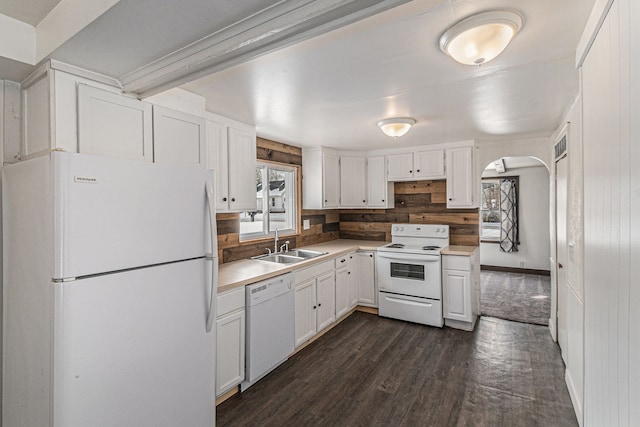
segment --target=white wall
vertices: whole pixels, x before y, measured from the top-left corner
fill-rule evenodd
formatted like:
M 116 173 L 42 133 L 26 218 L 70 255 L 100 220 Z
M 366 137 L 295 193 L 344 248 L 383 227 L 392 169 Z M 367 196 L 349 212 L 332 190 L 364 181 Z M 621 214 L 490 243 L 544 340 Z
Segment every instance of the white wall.
M 542 270 L 549 271 L 549 250 L 550 246 L 549 221 L 549 173 L 546 167 L 541 164 L 539 167 L 533 167 L 510 169 L 504 174 L 498 174 L 492 171 L 485 171 L 481 177 L 519 176 L 519 239 L 521 243 L 518 247 L 518 252 L 506 253 L 500 251 L 499 244 L 491 243 L 480 243 L 480 256 L 481 264 L 485 265 Z

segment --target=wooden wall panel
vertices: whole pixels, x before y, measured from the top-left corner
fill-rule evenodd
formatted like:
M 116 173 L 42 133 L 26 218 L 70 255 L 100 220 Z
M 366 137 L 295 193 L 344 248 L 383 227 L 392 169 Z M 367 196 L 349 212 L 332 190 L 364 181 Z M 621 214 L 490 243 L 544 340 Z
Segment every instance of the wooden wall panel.
M 446 181 L 442 180 L 429 181 L 398 182 L 394 184 L 395 198 L 395 209 L 373 210 L 369 209 L 340 211 L 340 237 L 347 239 L 360 239 L 386 241 L 391 241 L 391 224 L 396 223 L 443 224 L 449 225 L 450 231 L 450 243 L 456 245 L 464 245 L 479 246 L 479 214 L 478 209 L 446 209 Z

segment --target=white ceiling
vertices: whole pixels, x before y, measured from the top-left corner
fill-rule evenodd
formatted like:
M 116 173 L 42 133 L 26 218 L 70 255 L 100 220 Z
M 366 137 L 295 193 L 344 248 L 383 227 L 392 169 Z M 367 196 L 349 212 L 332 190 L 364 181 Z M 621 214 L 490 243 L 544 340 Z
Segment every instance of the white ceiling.
M 559 124 L 563 114 L 578 93 L 578 77 L 574 65 L 575 50 L 594 0 L 449 0 L 415 0 L 409 3 L 343 28 L 272 53 L 185 85 L 185 89 L 206 96 L 207 110 L 255 125 L 260 136 L 298 145 L 320 145 L 354 149 L 412 145 L 470 139 L 493 139 L 549 136 Z M 524 16 L 524 26 L 507 50 L 494 61 L 479 67 L 462 66 L 442 54 L 437 46 L 439 35 L 455 22 L 473 13 L 494 8 L 511 8 Z M 375 124 L 381 118 L 407 116 L 415 118 L 418 122 L 407 135 L 394 141 L 382 134 Z
M 354 149 L 402 146 L 470 139 L 508 139 L 549 136 L 559 124 L 563 114 L 578 92 L 578 79 L 574 64 L 575 49 L 594 0 L 413 0 L 405 4 L 311 39 L 278 50 L 262 49 L 272 52 L 184 85 L 185 89 L 205 96 L 208 110 L 241 121 L 255 125 L 260 136 L 297 145 L 320 145 Z M 49 57 L 119 79 L 167 56 L 270 6 L 284 4 L 293 8 L 308 3 L 304 0 L 187 0 L 119 0 L 96 18 L 92 18 Z M 514 9 L 524 16 L 524 26 L 507 50 L 495 60 L 480 67 L 461 66 L 440 52 L 437 45 L 439 35 L 455 22 L 473 13 L 496 8 Z M 3 0 L 0 4 L 0 13 L 36 25 L 60 0 Z M 375 125 L 378 119 L 407 115 L 419 121 L 408 134 L 396 140 L 385 137 Z M 3 58 L 0 51 L 0 77 L 20 82 L 35 66 Z M 336 2 L 332 4 L 345 4 L 352 8 L 379 3 L 396 4 L 407 0 L 359 0 Z
M 7 16 L 34 26 L 41 22 L 42 20 L 61 0 L 2 0 L 0 3 L 0 14 Z

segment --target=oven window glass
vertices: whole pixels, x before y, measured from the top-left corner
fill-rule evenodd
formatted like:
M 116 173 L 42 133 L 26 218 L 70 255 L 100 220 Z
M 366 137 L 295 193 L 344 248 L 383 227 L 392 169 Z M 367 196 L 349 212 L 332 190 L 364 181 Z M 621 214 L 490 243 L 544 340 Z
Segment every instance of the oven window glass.
M 391 262 L 390 265 L 391 273 L 391 277 L 409 279 L 424 281 L 425 279 L 425 265 L 420 265 L 401 263 L 397 263 Z

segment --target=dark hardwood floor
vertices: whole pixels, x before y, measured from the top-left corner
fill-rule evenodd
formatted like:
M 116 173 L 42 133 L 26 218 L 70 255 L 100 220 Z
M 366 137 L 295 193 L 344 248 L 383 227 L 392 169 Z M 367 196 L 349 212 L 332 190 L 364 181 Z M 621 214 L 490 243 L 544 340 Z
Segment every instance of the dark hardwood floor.
M 234 396 L 217 407 L 217 426 L 226 426 L 476 426 L 578 426 L 564 382 L 564 369 L 558 347 L 552 340 L 546 327 L 482 317 L 473 333 L 447 328 L 440 329 L 383 318 L 370 314 L 356 312 L 322 337 L 294 356 L 244 393 Z

